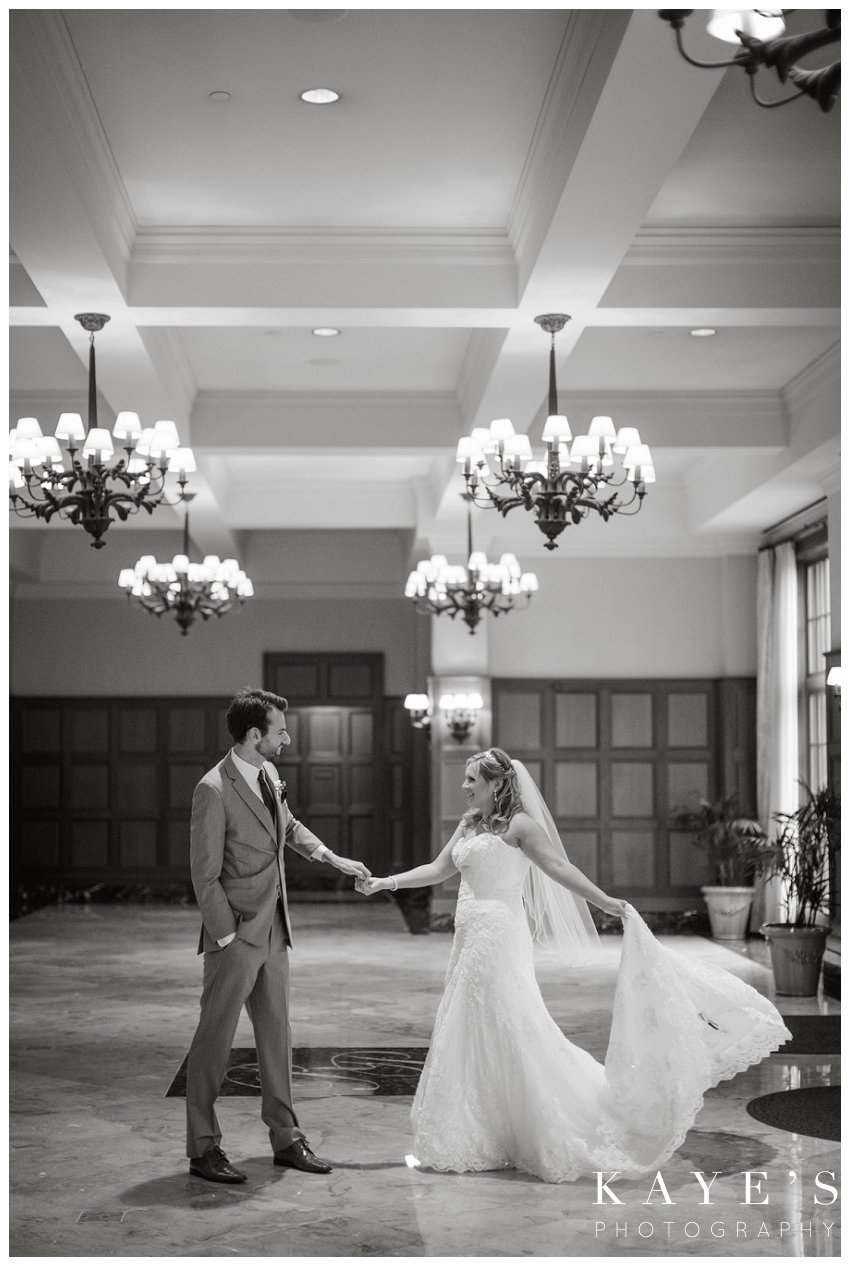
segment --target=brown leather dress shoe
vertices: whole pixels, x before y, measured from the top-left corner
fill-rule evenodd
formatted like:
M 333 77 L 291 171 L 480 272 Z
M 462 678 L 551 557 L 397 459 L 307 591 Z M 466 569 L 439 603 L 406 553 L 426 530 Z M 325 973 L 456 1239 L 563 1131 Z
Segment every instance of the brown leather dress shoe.
M 314 1155 L 306 1140 L 298 1139 L 286 1149 L 274 1153 L 274 1164 L 281 1166 L 293 1168 L 305 1172 L 326 1174 L 332 1172 L 332 1166 L 325 1160 Z
M 220 1147 L 212 1146 L 200 1157 L 190 1159 L 189 1172 L 194 1175 L 213 1182 L 232 1184 L 245 1183 L 247 1175 L 230 1164 L 227 1157 Z

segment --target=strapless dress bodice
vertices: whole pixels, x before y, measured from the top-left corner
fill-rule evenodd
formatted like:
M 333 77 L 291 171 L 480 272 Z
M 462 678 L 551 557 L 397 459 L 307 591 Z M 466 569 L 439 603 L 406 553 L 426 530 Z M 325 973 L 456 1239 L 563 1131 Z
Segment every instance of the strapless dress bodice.
M 531 862 L 520 849 L 507 843 L 503 837 L 490 832 L 483 832 L 462 839 L 453 847 L 452 858 L 461 875 L 461 881 L 458 897 L 459 901 L 470 898 L 480 901 L 491 900 L 513 902 L 520 900 L 523 886 Z

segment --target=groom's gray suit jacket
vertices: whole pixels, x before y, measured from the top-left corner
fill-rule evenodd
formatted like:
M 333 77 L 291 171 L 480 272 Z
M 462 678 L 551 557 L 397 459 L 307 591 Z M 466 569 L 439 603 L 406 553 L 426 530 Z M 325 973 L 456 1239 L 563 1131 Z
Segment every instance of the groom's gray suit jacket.
M 274 824 L 264 802 L 251 790 L 229 753 L 197 783 L 193 797 L 190 833 L 191 878 L 203 921 L 198 951 L 220 951 L 219 940 L 235 932 L 240 939 L 253 945 L 267 944 L 276 908 L 280 903 L 288 945 L 292 944 L 286 893 L 283 853 L 285 844 L 309 859 L 322 842 L 293 816 L 286 804 L 276 800 L 276 820 Z

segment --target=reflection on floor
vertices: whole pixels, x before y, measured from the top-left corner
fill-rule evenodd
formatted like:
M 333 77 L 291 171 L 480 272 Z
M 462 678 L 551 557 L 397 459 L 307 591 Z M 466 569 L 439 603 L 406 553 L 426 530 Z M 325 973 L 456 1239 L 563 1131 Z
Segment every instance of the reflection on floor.
M 826 1086 L 840 1082 L 838 1055 L 780 1053 L 710 1093 L 694 1128 L 655 1182 L 610 1180 L 607 1190 L 593 1176 L 555 1187 L 515 1171 L 458 1176 L 408 1169 L 410 1086 L 404 1087 L 427 1046 L 450 947 L 450 936 L 409 936 L 395 907 L 377 898 L 368 905 L 299 905 L 293 908 L 292 1025 L 300 1068 L 301 1122 L 314 1149 L 335 1164 L 327 1178 L 274 1169 L 251 1080 L 252 1032 L 244 1017 L 235 1041 L 248 1094 L 222 1097 L 218 1107 L 228 1155 L 249 1174 L 244 1187 L 218 1187 L 188 1176 L 183 1151 L 183 1103 L 176 1080 L 195 1026 L 200 989 L 196 912 L 170 906 L 75 906 L 43 908 L 11 926 L 11 1256 L 113 1257 L 728 1256 L 839 1256 L 839 1145 L 763 1124 L 746 1114 L 750 1099 L 785 1089 Z M 605 963 L 571 981 L 551 954 L 538 957 L 538 979 L 552 1014 L 572 1040 L 604 1058 L 619 948 L 618 938 L 604 938 Z M 773 982 L 758 958 L 697 938 L 675 937 L 674 949 L 727 968 L 768 994 Z M 785 1015 L 838 1015 L 839 1003 L 822 998 L 778 1000 Z M 713 1180 L 708 1204 L 695 1170 Z
M 361 1095 L 377 1096 L 414 1094 L 427 1054 L 427 1048 L 374 1048 L 294 1047 L 292 1057 L 293 1091 L 295 1100 L 300 1103 L 306 1098 Z M 221 1092 L 222 1096 L 243 1095 L 260 1096 L 260 1073 L 254 1046 L 232 1048 Z M 186 1062 L 185 1058 L 166 1095 L 185 1097 Z

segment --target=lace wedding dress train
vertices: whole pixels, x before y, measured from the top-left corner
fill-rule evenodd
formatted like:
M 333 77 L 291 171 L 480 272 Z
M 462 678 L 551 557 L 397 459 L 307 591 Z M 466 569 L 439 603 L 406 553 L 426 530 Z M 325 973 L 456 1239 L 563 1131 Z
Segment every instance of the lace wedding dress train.
M 457 842 L 452 857 L 461 874 L 452 951 L 430 1048 L 412 1107 L 414 1157 L 425 1167 L 456 1172 L 514 1167 L 553 1182 L 569 1181 L 597 1170 L 618 1170 L 626 1179 L 655 1172 L 683 1141 L 710 1086 L 763 1059 L 791 1037 L 774 1005 L 732 974 L 693 962 L 659 945 L 635 911 L 626 918 L 610 1040 L 604 1065 L 566 1039 L 547 1011 L 534 974 L 532 942 L 521 898 L 529 859 L 498 836 L 484 832 Z

